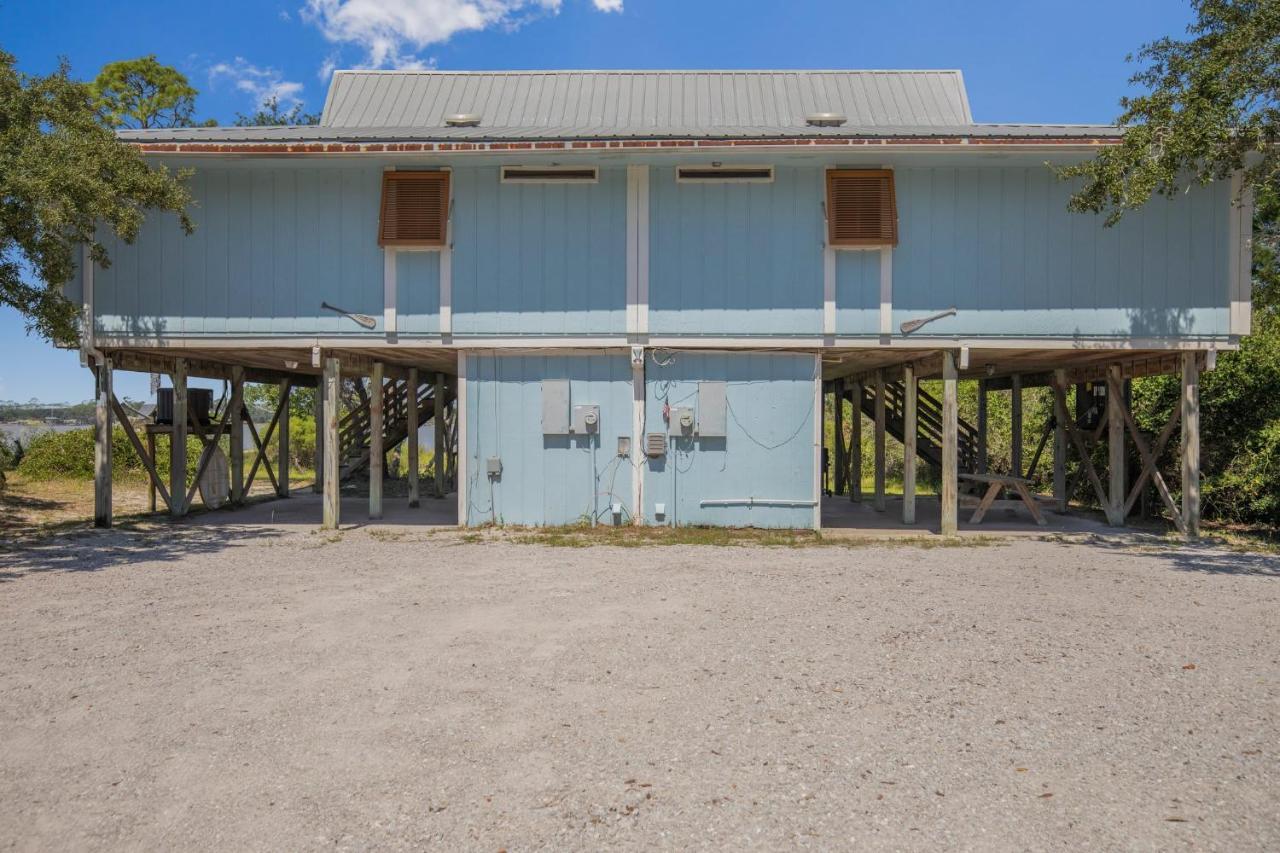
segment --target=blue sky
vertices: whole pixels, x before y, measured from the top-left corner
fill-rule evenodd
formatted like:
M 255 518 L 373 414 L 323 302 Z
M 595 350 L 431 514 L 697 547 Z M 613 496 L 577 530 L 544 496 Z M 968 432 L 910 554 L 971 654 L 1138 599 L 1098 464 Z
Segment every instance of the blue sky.
M 14 55 L 25 72 L 48 72 L 65 56 L 77 76 L 91 78 L 104 63 L 151 53 L 183 71 L 201 92 L 197 117 L 229 122 L 268 93 L 318 112 L 333 67 L 435 67 L 446 69 L 584 68 L 961 68 L 977 121 L 1104 122 L 1113 119 L 1132 70 L 1123 57 L 1154 37 L 1181 34 L 1191 17 L 1187 5 L 1177 0 L 1079 0 L 1071 4 L 1040 2 L 864 2 L 860 0 L 794 0 L 784 3 L 738 0 L 327 0 L 187 2 L 55 0 L 0 0 L 0 47 Z M 0 399 L 67 401 L 91 398 L 91 381 L 74 353 L 61 352 L 26 334 L 20 316 L 0 307 Z M 147 377 L 120 373 L 118 393 L 146 397 Z

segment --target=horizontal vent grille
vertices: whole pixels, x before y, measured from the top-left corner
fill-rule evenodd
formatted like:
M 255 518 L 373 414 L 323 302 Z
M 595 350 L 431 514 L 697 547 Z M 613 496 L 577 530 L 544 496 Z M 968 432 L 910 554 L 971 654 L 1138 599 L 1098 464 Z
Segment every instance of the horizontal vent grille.
M 892 170 L 832 170 L 827 172 L 827 213 L 830 244 L 834 246 L 873 246 L 896 245 L 898 241 L 896 204 L 893 174 Z
M 379 244 L 383 246 L 444 246 L 448 214 L 450 173 L 445 171 L 391 171 L 383 173 Z
M 502 167 L 502 181 L 508 183 L 529 183 L 552 182 L 588 183 L 597 181 L 598 176 L 596 168 L 544 168 Z
M 747 167 L 727 168 L 705 167 L 680 167 L 677 172 L 678 180 L 682 182 L 769 182 L 773 180 L 773 167 Z

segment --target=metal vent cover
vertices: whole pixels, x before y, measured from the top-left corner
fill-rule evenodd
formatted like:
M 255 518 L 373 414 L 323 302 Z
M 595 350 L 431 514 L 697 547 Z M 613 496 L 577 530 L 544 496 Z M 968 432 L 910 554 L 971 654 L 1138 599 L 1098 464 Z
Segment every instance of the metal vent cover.
M 666 437 L 665 433 L 659 432 L 651 432 L 646 434 L 645 451 L 647 456 L 651 458 L 658 458 L 666 455 Z
M 843 114 L 831 112 L 817 112 L 806 115 L 806 124 L 810 126 L 821 127 L 837 127 L 842 126 L 846 123 L 847 119 Z
M 445 122 L 446 126 L 455 127 L 475 127 L 480 125 L 482 116 L 480 114 L 472 113 L 458 113 L 445 116 Z

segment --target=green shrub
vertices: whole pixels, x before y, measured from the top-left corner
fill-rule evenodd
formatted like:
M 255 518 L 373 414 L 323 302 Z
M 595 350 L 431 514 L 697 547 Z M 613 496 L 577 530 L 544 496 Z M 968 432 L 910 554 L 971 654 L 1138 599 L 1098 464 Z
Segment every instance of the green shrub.
M 86 428 L 59 432 L 43 432 L 31 439 L 17 468 L 18 472 L 33 480 L 65 479 L 92 479 L 94 474 L 94 429 Z M 145 469 L 122 428 L 116 426 L 112 436 L 112 464 L 113 476 L 122 477 L 134 476 L 145 477 Z M 167 477 L 169 470 L 169 436 L 157 436 L 157 468 L 161 477 Z M 194 475 L 202 448 L 198 438 L 189 437 L 187 447 L 187 467 L 189 475 Z

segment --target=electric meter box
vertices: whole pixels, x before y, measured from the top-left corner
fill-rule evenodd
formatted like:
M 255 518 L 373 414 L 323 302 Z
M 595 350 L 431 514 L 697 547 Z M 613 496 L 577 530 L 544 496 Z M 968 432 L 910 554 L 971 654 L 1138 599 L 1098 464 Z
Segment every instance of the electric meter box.
M 571 431 L 575 434 L 594 434 L 598 432 L 600 427 L 600 413 L 599 406 L 594 404 L 584 404 L 572 406 Z
M 694 435 L 696 421 L 693 407 L 671 407 L 670 412 L 669 432 L 673 435 L 689 437 Z

